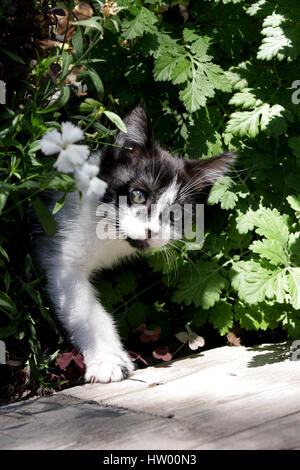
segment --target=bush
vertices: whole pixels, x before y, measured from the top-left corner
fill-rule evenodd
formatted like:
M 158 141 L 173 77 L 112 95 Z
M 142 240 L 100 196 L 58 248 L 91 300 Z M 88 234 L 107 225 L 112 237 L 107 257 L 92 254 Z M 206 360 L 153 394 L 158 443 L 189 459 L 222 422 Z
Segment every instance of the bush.
M 28 371 L 20 391 L 26 389 L 25 382 L 52 389 L 54 376 L 64 381 L 54 363 L 58 351 L 65 351 L 67 347 L 43 289 L 43 281 L 30 254 L 29 231 L 26 222 L 26 209 L 33 206 L 46 232 L 51 235 L 55 230 L 54 218 L 38 197 L 47 189 L 57 189 L 65 193 L 75 190 L 73 177 L 54 171 L 52 157 L 44 157 L 39 150 L 39 140 L 46 131 L 57 127 L 66 119 L 82 127 L 91 149 L 97 150 L 103 142 L 108 142 L 121 124 L 120 118 L 142 99 L 146 102 L 158 140 L 172 152 L 193 158 L 206 158 L 229 149 L 238 149 L 239 159 L 235 171 L 217 182 L 208 199 L 205 242 L 202 250 L 190 252 L 172 247 L 165 253 L 151 253 L 133 269 L 126 265 L 115 274 L 106 273 L 101 281 L 105 304 L 117 318 L 123 338 L 139 335 L 134 330 L 144 324 L 150 328 L 161 327 L 160 340 L 171 348 L 176 349 L 175 333 L 187 323 L 200 332 L 208 323 L 224 337 L 236 324 L 244 330 L 255 331 L 283 329 L 290 338 L 300 338 L 300 241 L 299 237 L 300 197 L 299 193 L 300 141 L 298 134 L 300 111 L 299 37 L 296 26 L 300 18 L 300 6 L 297 0 L 260 0 L 256 3 L 243 0 L 192 0 L 188 1 L 136 0 L 73 2 L 34 1 L 18 2 L 6 0 L 0 8 L 2 37 L 1 46 L 0 79 L 6 82 L 6 105 L 0 107 L 0 169 L 1 173 L 0 194 L 1 233 L 0 242 L 0 303 L 1 319 L 0 338 L 5 340 L 11 364 L 19 364 L 21 371 Z M 59 210 L 65 201 L 63 197 L 54 210 Z

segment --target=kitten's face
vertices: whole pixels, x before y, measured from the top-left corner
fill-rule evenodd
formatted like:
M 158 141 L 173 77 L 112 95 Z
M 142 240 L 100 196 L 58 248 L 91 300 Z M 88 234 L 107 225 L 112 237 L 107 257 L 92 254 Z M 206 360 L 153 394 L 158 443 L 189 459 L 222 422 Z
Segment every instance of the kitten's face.
M 119 235 L 127 240 L 130 245 L 141 250 L 153 247 L 162 247 L 172 240 L 182 238 L 183 210 L 204 202 L 209 190 L 216 180 L 227 171 L 234 160 L 234 154 L 228 153 L 205 160 L 185 160 L 173 157 L 159 146 L 153 139 L 152 132 L 144 107 L 138 106 L 124 120 L 128 131 L 127 135 L 121 132 L 116 135 L 114 144 L 124 147 L 129 147 L 131 150 L 114 147 L 105 147 L 101 161 L 100 177 L 108 183 L 107 191 L 102 200 L 107 210 L 106 214 L 110 224 L 110 231 L 115 226 Z

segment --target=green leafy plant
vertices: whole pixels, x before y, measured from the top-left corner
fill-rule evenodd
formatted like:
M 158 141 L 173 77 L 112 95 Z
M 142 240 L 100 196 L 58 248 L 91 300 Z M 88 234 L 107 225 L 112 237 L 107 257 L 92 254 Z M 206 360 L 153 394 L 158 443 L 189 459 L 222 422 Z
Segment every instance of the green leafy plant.
M 60 122 L 70 121 L 81 127 L 91 150 L 98 150 L 103 143 L 111 143 L 114 133 L 123 126 L 122 117 L 142 99 L 146 102 L 157 139 L 169 150 L 186 158 L 206 158 L 227 150 L 237 149 L 239 156 L 235 170 L 217 182 L 210 194 L 205 215 L 205 240 L 201 250 L 187 252 L 185 245 L 169 247 L 167 251 L 148 253 L 144 260 L 120 268 L 119 274 L 106 272 L 96 282 L 105 303 L 117 320 L 122 337 L 127 340 L 136 358 L 158 351 L 157 356 L 166 360 L 179 345 L 175 336 L 187 323 L 197 333 L 216 331 L 223 338 L 237 325 L 247 331 L 261 332 L 281 329 L 290 338 L 300 338 L 300 232 L 299 225 L 300 203 L 299 187 L 300 147 L 299 127 L 300 105 L 292 96 L 300 76 L 298 23 L 300 18 L 300 6 L 298 0 L 192 0 L 184 2 L 186 13 L 181 12 L 176 1 L 150 0 L 88 1 L 84 5 L 73 1 L 55 2 L 28 1 L 21 12 L 16 2 L 5 0 L 0 8 L 1 43 L 0 79 L 6 81 L 6 104 L 0 107 L 0 209 L 1 225 L 0 248 L 0 338 L 5 340 L 9 361 L 18 362 L 18 368 L 11 368 L 6 382 L 18 384 L 18 370 L 25 370 L 27 374 L 22 386 L 16 385 L 13 394 L 21 395 L 26 388 L 50 390 L 54 387 L 51 375 L 62 376 L 55 362 L 57 355 L 73 351 L 59 325 L 44 290 L 44 280 L 30 250 L 26 211 L 32 208 L 50 237 L 55 231 L 54 217 L 42 202 L 42 193 L 47 189 L 61 190 L 63 195 L 53 212 L 61 210 L 68 192 L 76 190 L 72 176 L 57 172 L 53 167 L 54 158 L 40 153 L 40 139 L 48 130 L 60 128 Z M 139 341 L 138 328 L 144 323 L 150 331 L 161 331 L 156 343 Z M 65 31 L 58 36 L 57 24 L 65 23 Z

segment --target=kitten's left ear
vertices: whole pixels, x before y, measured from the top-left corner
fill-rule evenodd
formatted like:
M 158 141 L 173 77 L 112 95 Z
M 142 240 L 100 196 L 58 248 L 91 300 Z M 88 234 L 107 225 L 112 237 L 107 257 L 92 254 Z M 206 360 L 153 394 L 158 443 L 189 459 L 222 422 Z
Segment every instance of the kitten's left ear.
M 198 190 L 201 191 L 205 190 L 205 191 L 209 190 L 212 185 L 216 182 L 218 178 L 224 175 L 228 172 L 235 161 L 237 157 L 236 152 L 226 152 L 208 159 L 196 160 L 189 160 L 185 161 L 185 170 L 192 179 L 195 180 Z
M 120 131 L 116 134 L 115 138 L 114 143 L 123 147 L 138 147 L 142 149 L 149 149 L 153 144 L 153 134 L 152 129 L 150 124 L 150 120 L 144 105 L 140 104 L 135 108 L 125 117 L 124 122 L 127 129 L 127 134 Z

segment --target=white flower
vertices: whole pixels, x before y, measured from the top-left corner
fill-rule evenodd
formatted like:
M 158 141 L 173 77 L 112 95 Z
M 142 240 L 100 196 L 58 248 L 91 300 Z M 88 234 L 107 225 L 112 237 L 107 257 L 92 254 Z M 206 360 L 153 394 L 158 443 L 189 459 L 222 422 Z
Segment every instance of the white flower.
M 104 195 L 107 187 L 107 183 L 97 177 L 93 177 L 90 182 L 90 184 L 87 192 L 87 196 L 89 197 L 93 197 L 97 196 L 98 198 L 102 198 Z
M 86 193 L 88 197 L 96 196 L 100 198 L 103 196 L 106 190 L 107 184 L 96 176 L 99 171 L 99 166 L 94 164 L 89 162 L 86 162 L 75 170 L 75 182 L 77 187 L 81 192 Z M 90 160 L 94 161 L 93 154 Z
M 94 177 L 96 177 L 99 171 L 99 167 L 96 165 L 88 163 L 90 162 L 85 162 L 85 163 L 77 168 L 76 169 L 74 174 L 75 176 L 75 182 L 78 189 L 83 192 L 87 191 L 89 187 L 91 179 Z
M 78 165 L 80 165 L 84 163 L 88 157 L 89 153 L 89 149 L 87 145 L 79 145 L 74 143 L 83 139 L 84 135 L 81 129 L 69 122 L 64 122 L 62 125 L 62 132 L 60 133 L 56 130 L 51 131 L 46 133 L 41 140 L 41 150 L 45 155 L 49 155 L 59 153 L 59 154 L 54 166 L 58 171 L 66 173 L 72 173 Z

